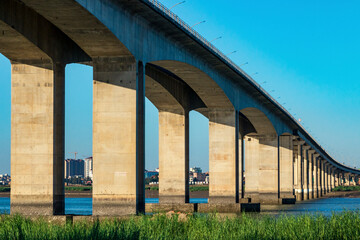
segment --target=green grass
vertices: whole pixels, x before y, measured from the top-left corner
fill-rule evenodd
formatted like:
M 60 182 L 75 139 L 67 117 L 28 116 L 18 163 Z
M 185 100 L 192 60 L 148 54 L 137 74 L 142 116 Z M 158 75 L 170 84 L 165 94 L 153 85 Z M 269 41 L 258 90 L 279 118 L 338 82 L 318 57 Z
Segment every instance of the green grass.
M 269 217 L 245 215 L 235 218 L 221 218 L 214 215 L 199 215 L 189 216 L 186 221 L 181 221 L 177 215 L 169 218 L 164 215 L 137 217 L 131 218 L 127 220 L 109 220 L 90 222 L 80 222 L 72 224 L 66 224 L 62 225 L 52 224 L 42 220 L 31 221 L 20 216 L 4 216 L 0 217 L 0 239 L 308 239 L 360 239 L 360 217 L 359 212 L 344 212 L 344 213 L 327 217 L 321 215 L 315 216 L 310 215 L 294 216 Z
M 332 190 L 335 191 L 360 191 L 360 186 L 339 186 L 337 187 L 336 187 Z
M 189 188 L 191 193 L 192 192 L 203 191 L 207 191 L 209 190 L 209 186 L 208 185 L 202 186 L 204 185 L 196 185 L 198 186 L 194 185 L 196 186 L 190 186 Z
M 65 189 L 67 191 L 91 191 L 92 189 L 92 187 L 90 186 L 71 186 L 73 187 L 66 186 Z
M 10 192 L 10 187 L 0 187 L 0 192 Z

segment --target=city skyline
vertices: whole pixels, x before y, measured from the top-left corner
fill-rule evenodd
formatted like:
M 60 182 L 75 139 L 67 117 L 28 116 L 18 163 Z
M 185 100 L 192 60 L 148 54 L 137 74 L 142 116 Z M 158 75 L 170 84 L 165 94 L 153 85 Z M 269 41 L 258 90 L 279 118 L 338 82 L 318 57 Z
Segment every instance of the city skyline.
M 189 1 L 172 9 L 177 14 L 191 25 L 203 20 L 207 22 L 194 26 L 196 30 L 209 40 L 214 39 L 214 44 L 225 53 L 231 53 L 230 58 L 239 65 L 292 113 L 305 127 L 335 159 L 350 166 L 359 166 L 357 157 L 360 153 L 357 138 L 360 134 L 360 129 L 356 122 L 360 115 L 357 110 L 360 106 L 360 84 L 358 79 L 360 72 L 356 65 L 360 49 L 357 43 L 360 39 L 360 34 L 355 30 L 360 19 L 356 11 L 359 7 L 359 3 L 352 1 L 341 3 L 319 1 L 315 3 L 308 1 L 300 3 L 290 3 L 286 1 L 280 1 L 274 4 L 265 1 L 253 3 L 242 1 L 229 1 L 223 5 L 211 0 L 205 5 L 197 1 Z M 73 151 L 90 157 L 92 150 L 92 67 L 72 63 L 66 67 L 66 157 L 71 157 Z M 0 56 L 0 137 L 0 173 L 10 173 L 10 63 L 5 57 Z M 208 170 L 208 127 L 206 118 L 195 112 L 191 112 L 190 135 L 190 165 L 201 165 Z M 158 163 L 158 121 L 156 108 L 147 100 L 146 105 L 146 168 L 154 168 Z M 177 1 L 163 1 L 166 6 L 173 6 Z M 333 28 L 334 23 L 342 28 Z M 271 4 L 273 11 L 268 11 Z M 238 9 L 242 10 L 239 16 Z M 304 99 L 300 103 L 298 99 Z

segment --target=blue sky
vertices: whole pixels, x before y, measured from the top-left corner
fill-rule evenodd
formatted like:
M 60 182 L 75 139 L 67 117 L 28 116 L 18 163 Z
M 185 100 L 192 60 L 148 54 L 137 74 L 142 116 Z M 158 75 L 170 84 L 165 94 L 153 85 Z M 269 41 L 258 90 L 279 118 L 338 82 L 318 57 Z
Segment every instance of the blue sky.
M 229 0 L 220 2 L 213 0 L 188 0 L 183 4 L 177 6 L 172 10 L 191 25 L 204 20 L 205 22 L 194 27 L 198 32 L 210 40 L 221 36 L 222 38 L 213 42 L 223 53 L 237 52 L 228 56 L 239 65 L 248 62 L 250 63 L 242 68 L 248 73 L 293 114 L 297 119 L 301 118 L 303 124 L 320 143 L 339 161 L 348 165 L 360 167 L 358 161 L 360 154 L 359 140 L 360 132 L 359 122 L 360 116 L 360 70 L 359 65 L 360 43 L 360 2 L 354 1 L 258 1 Z M 73 64 L 66 67 L 66 157 L 73 157 L 72 152 L 79 152 L 78 157 L 91 156 L 92 102 L 92 67 Z M 10 172 L 10 62 L 0 55 L 0 173 Z M 208 132 L 207 119 L 192 111 L 190 127 L 190 166 L 199 165 L 208 170 Z M 158 140 L 157 111 L 147 100 L 146 129 L 146 168 L 152 169 L 158 166 Z M 175 0 L 163 0 L 164 5 L 170 7 L 179 2 Z

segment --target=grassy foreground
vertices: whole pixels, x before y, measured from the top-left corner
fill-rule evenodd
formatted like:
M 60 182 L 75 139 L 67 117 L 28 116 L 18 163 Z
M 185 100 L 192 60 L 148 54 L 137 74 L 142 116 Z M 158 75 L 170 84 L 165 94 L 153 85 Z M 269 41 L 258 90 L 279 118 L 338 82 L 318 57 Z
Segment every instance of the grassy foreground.
M 184 214 L 169 216 L 163 215 L 136 217 L 126 220 L 110 220 L 92 223 L 84 222 L 63 225 L 51 224 L 41 220 L 33 221 L 27 220 L 20 216 L 4 216 L 0 217 L 0 239 L 308 239 L 360 239 L 360 217 L 359 212 L 345 212 L 331 217 L 304 215 L 297 217 L 293 216 L 267 217 L 243 215 L 240 217 L 230 219 L 217 217 L 216 215 L 194 216 L 184 216 Z

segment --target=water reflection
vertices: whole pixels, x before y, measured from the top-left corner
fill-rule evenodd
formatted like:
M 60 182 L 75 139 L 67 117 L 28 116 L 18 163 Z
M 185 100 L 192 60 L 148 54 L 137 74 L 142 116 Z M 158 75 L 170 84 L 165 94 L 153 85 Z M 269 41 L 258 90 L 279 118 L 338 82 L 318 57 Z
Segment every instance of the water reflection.
M 302 202 L 298 202 L 294 205 L 261 205 L 261 214 L 272 214 L 276 215 L 283 214 L 290 214 L 294 215 L 301 214 L 317 214 L 319 213 L 328 216 L 334 213 L 339 213 L 345 210 L 355 211 L 360 209 L 360 198 L 326 198 L 320 199 L 306 201 Z M 92 198 L 65 198 L 65 214 L 84 215 L 92 215 Z M 10 198 L 0 198 L 0 213 L 10 214 Z M 204 198 L 198 198 L 194 199 L 190 199 L 190 203 L 207 203 L 208 199 Z M 160 201 L 156 198 L 147 198 L 145 203 L 157 203 Z

